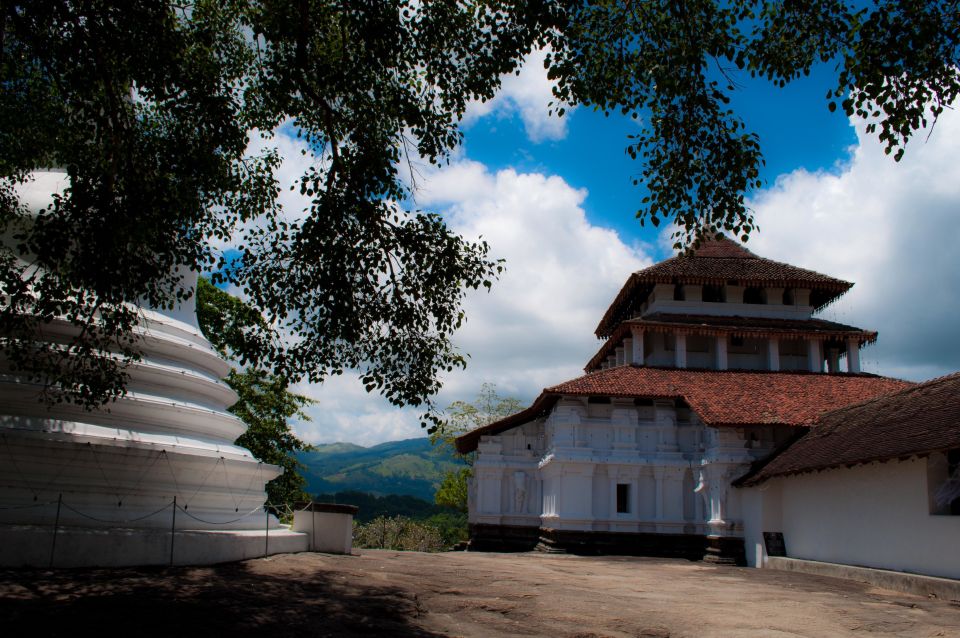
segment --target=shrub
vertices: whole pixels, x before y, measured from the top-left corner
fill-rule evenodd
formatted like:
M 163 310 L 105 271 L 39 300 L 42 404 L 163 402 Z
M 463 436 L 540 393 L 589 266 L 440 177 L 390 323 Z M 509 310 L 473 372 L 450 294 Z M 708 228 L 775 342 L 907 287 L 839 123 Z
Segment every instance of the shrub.
M 440 532 L 436 527 L 401 516 L 391 517 L 380 516 L 366 524 L 354 523 L 354 546 L 359 548 L 388 549 L 406 551 L 437 552 L 444 550 L 444 540 Z

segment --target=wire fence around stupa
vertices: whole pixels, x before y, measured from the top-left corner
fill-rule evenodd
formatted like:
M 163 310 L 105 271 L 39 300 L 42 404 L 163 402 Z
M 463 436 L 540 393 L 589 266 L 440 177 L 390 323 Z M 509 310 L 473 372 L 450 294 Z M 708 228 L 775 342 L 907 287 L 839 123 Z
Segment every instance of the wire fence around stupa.
M 231 526 L 243 520 L 262 515 L 264 519 L 263 530 L 263 557 L 269 556 L 270 552 L 271 517 L 275 516 L 282 520 L 292 520 L 295 512 L 309 510 L 315 503 L 310 501 L 295 509 L 287 503 L 275 504 L 266 502 L 233 518 L 225 520 L 213 520 L 195 514 L 178 502 L 176 496 L 172 497 L 170 502 L 151 512 L 128 518 L 105 518 L 83 510 L 81 506 L 76 506 L 64 499 L 63 493 L 59 493 L 56 500 L 38 501 L 28 504 L 0 505 L 0 512 L 44 508 L 55 508 L 55 514 L 49 528 L 51 532 L 48 568 L 56 567 L 56 550 L 58 538 L 66 529 L 76 527 L 61 524 L 61 516 L 65 511 L 98 525 L 92 529 L 102 530 L 109 529 L 128 529 L 133 524 L 142 523 L 146 520 L 169 512 L 170 524 L 166 529 L 156 526 L 138 528 L 154 534 L 165 534 L 169 536 L 169 553 L 165 562 L 172 567 L 175 563 L 175 553 L 178 535 L 200 531 L 210 531 L 210 528 Z M 178 515 L 203 524 L 204 528 L 177 528 Z M 31 523 L 31 527 L 42 528 L 48 525 Z M 252 525 L 243 529 L 247 531 L 256 528 Z

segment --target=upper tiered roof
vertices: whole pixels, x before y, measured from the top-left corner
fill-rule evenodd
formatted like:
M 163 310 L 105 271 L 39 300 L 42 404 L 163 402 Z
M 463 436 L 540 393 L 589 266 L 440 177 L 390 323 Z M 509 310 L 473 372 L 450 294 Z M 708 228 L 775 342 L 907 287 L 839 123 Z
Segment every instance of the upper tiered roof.
M 739 244 L 721 235 L 704 243 L 690 253 L 673 257 L 632 274 L 604 315 L 596 329 L 597 337 L 609 337 L 621 322 L 632 317 L 636 309 L 647 297 L 656 284 L 724 285 L 730 283 L 743 286 L 801 288 L 811 290 L 810 302 L 814 309 L 822 308 L 850 289 L 853 284 L 813 271 L 757 256 Z

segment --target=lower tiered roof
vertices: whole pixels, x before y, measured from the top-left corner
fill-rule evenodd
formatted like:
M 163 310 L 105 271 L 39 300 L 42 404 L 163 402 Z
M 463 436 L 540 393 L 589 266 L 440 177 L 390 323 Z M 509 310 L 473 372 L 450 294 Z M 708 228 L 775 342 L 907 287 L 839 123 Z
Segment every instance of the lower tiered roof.
M 658 399 L 679 399 L 684 401 L 706 425 L 715 427 L 765 425 L 810 426 L 822 414 L 842 407 L 898 392 L 913 386 L 912 382 L 866 374 L 831 374 L 798 372 L 726 371 L 629 366 L 621 366 L 589 374 L 543 390 L 531 406 L 521 412 L 463 435 L 456 440 L 457 451 L 467 453 L 476 449 L 481 436 L 494 435 L 546 415 L 562 396 Z
M 755 485 L 773 477 L 909 457 L 960 448 L 960 372 L 913 386 L 900 392 L 839 409 L 823 416 L 807 433 L 784 449 L 768 458 L 736 482 L 740 485 Z

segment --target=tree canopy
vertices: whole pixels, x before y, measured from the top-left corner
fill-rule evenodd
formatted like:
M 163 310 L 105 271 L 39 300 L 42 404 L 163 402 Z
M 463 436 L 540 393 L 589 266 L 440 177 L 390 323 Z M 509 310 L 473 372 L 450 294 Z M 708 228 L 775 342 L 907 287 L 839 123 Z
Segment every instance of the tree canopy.
M 954 1 L 798 2 L 688 0 L 677 2 L 534 0 L 466 0 L 459 2 L 295 0 L 142 0 L 126 3 L 67 0 L 0 1 L 0 252 L 0 347 L 17 374 L 46 383 L 56 398 L 93 406 L 123 392 L 123 365 L 139 356 L 132 332 L 139 305 L 168 306 L 186 295 L 179 267 L 216 271 L 218 279 L 237 286 L 265 321 L 244 356 L 283 378 L 317 380 L 356 368 L 369 391 L 377 390 L 395 404 L 430 405 L 440 373 L 465 364 L 449 339 L 463 321 L 461 303 L 465 289 L 490 286 L 501 269 L 484 244 L 459 237 L 435 214 L 410 207 L 416 185 L 403 168 L 416 162 L 443 163 L 462 139 L 458 125 L 470 101 L 492 99 L 503 74 L 513 72 L 533 47 L 546 47 L 558 114 L 576 103 L 635 116 L 645 125 L 626 150 L 642 162 L 639 180 L 650 192 L 639 205 L 640 222 L 676 221 L 681 248 L 721 229 L 746 237 L 755 227 L 744 197 L 760 185 L 761 143 L 729 104 L 737 69 L 782 86 L 823 62 L 835 66 L 837 81 L 824 106 L 868 118 L 869 128 L 898 160 L 909 138 L 951 104 L 960 90 L 960 16 Z M 310 166 L 293 184 L 279 184 L 277 150 L 253 151 L 252 135 L 269 136 L 283 126 L 308 143 Z M 69 188 L 38 216 L 27 213 L 16 193 L 31 171 L 61 166 L 71 178 Z M 306 211 L 282 211 L 277 198 L 282 188 L 296 188 L 310 200 Z M 61 320 L 78 327 L 55 343 L 36 341 L 37 331 Z M 236 247 L 239 257 L 218 249 Z

